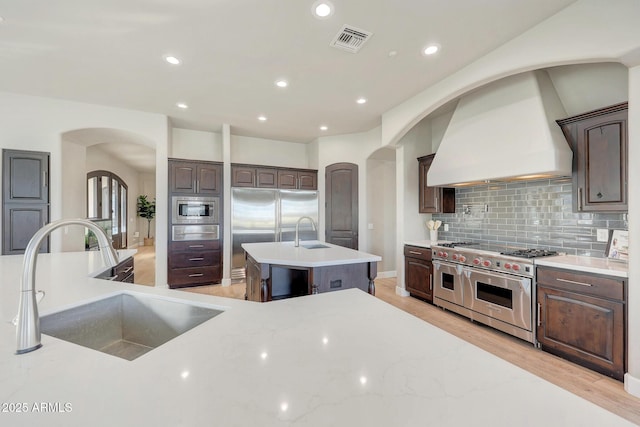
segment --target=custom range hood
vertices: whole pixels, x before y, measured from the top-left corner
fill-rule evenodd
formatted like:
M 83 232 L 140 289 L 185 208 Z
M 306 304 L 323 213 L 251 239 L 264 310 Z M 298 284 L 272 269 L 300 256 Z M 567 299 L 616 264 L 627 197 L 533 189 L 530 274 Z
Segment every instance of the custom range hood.
M 447 128 L 428 173 L 427 178 L 430 186 L 450 186 L 475 185 L 495 181 L 506 181 L 571 175 L 572 165 L 572 152 L 555 120 L 567 116 L 547 73 L 543 71 L 535 71 L 508 77 L 479 89 L 461 98 Z

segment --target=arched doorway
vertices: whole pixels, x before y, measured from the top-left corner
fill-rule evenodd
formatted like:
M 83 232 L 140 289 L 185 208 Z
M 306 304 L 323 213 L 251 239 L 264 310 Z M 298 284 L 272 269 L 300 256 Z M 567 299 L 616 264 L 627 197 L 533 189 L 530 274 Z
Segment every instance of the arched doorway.
M 119 176 L 112 172 L 101 170 L 87 172 L 87 218 L 103 224 L 105 228 L 109 227 L 113 245 L 115 249 L 122 249 L 127 248 L 128 244 L 127 227 L 127 220 L 129 211 L 128 196 L 128 186 Z

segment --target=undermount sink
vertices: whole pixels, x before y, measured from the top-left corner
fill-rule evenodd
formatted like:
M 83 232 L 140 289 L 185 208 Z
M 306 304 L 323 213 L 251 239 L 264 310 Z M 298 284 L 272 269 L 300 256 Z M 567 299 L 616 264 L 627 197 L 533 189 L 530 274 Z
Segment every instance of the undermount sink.
M 143 294 L 124 292 L 120 294 L 40 317 L 40 328 L 42 333 L 131 361 L 135 359 L 223 312 L 224 311 L 185 302 L 165 299 Z
M 310 244 L 306 245 L 300 245 L 303 247 L 307 249 L 316 249 L 329 248 L 331 247 L 321 244 Z

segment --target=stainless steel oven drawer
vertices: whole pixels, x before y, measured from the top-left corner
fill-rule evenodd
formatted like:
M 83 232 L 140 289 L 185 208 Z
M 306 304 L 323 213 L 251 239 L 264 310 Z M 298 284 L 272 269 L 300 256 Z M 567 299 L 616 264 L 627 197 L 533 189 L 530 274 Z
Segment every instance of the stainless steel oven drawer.
M 176 225 L 172 226 L 172 241 L 210 240 L 219 240 L 219 225 Z
M 462 306 L 464 302 L 463 292 L 463 281 L 461 276 L 462 266 L 446 263 L 437 260 L 433 262 L 433 282 L 434 286 L 433 291 L 434 303 L 436 298 L 439 298 L 443 300 L 457 305 Z

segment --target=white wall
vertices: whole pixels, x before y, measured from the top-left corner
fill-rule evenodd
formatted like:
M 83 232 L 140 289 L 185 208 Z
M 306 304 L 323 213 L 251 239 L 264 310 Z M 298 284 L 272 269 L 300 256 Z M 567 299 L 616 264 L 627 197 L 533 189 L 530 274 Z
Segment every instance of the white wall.
M 172 139 L 171 148 L 169 151 L 169 157 L 181 159 L 194 159 L 208 161 L 222 161 L 222 134 L 215 132 L 208 132 L 191 130 L 176 128 L 172 128 Z
M 231 141 L 231 162 L 236 163 L 263 165 L 306 169 L 309 167 L 308 145 L 304 144 L 273 140 L 258 138 L 230 135 Z
M 76 159 L 83 154 L 69 147 L 63 147 L 62 135 L 66 132 L 79 129 L 98 128 L 120 129 L 142 136 L 149 146 L 156 149 L 156 181 L 167 182 L 167 166 L 168 118 L 162 115 L 54 99 L 5 93 L 0 93 L 0 131 L 2 148 L 50 152 L 50 178 L 51 220 L 62 219 L 66 214 L 64 200 L 75 196 L 67 196 L 67 185 L 63 186 L 63 174 L 65 182 L 70 177 L 65 174 L 75 168 L 73 161 L 66 161 L 63 156 L 71 153 Z M 166 260 L 167 214 L 160 209 L 156 219 L 157 241 L 156 281 L 161 284 L 166 284 Z M 51 237 L 51 250 L 56 253 L 62 250 L 63 230 L 56 230 Z M 167 196 L 166 185 L 158 188 L 156 196 L 159 206 L 166 204 Z M 85 174 L 84 166 L 80 166 L 73 174 Z M 79 185 L 69 190 L 77 197 L 79 190 Z
M 368 223 L 374 228 L 363 230 L 360 234 L 366 233 L 370 252 L 382 256 L 382 261 L 378 263 L 378 275 L 394 276 L 396 269 L 396 237 L 394 224 L 396 223 L 396 209 L 395 160 L 384 160 L 373 158 L 369 158 L 366 163 L 367 171 L 367 213 Z

